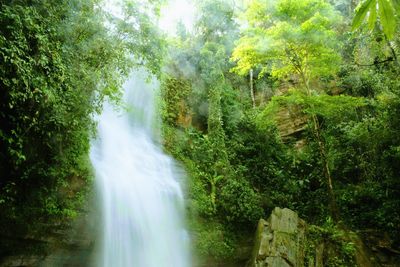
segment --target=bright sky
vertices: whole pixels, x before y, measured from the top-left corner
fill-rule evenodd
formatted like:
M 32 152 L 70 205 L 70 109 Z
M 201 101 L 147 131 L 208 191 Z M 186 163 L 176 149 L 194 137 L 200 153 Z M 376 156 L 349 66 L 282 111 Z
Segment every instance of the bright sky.
M 194 4 L 192 0 L 169 0 L 169 2 L 161 11 L 161 18 L 159 24 L 161 29 L 171 35 L 175 35 L 176 31 L 176 26 L 179 21 L 182 21 L 188 31 L 192 31 L 195 17 L 195 8 Z

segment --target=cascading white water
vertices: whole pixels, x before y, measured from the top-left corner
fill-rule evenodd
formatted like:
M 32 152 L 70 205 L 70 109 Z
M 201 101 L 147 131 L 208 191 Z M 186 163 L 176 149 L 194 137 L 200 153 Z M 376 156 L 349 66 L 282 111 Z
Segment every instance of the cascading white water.
M 158 86 L 156 82 L 146 83 L 144 72 L 134 72 L 129 80 L 124 86 L 125 92 L 124 99 L 127 103 L 129 112 L 118 112 L 109 105 L 106 105 L 102 114 L 99 119 L 98 132 L 98 139 L 93 143 L 91 151 L 91 160 L 95 169 L 98 188 L 101 201 L 102 221 L 102 240 L 96 266 L 111 267 L 190 267 L 188 238 L 183 225 L 183 196 L 179 179 L 180 175 L 171 158 L 165 155 L 154 141 L 154 91 Z

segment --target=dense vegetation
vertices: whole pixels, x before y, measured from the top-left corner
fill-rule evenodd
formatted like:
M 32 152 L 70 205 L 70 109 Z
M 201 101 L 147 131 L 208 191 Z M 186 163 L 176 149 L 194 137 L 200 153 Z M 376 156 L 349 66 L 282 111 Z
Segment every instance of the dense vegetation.
M 121 85 L 131 66 L 146 64 L 151 71 L 157 72 L 160 49 L 162 42 L 151 32 L 157 29 L 151 26 L 150 13 L 144 15 L 139 5 L 132 2 L 126 3 L 124 18 L 116 18 L 101 10 L 98 1 L 87 0 L 43 1 L 11 1 L 1 1 L 0 14 L 0 115 L 1 119 L 0 134 L 0 234 L 10 236 L 41 235 L 53 221 L 57 226 L 68 218 L 74 217 L 81 208 L 90 185 L 91 169 L 88 159 L 90 140 L 94 133 L 94 124 L 93 115 L 101 110 L 102 101 L 106 98 L 118 101 Z M 11 252 L 4 248 L 6 242 L 0 242 L 0 254 Z M 158 11 L 154 9 L 154 17 Z
M 237 247 L 246 245 L 244 236 L 250 236 L 258 219 L 269 214 L 275 206 L 288 207 L 296 211 L 310 223 L 325 226 L 332 220 L 343 227 L 359 231 L 375 229 L 389 234 L 392 247 L 399 247 L 400 200 L 399 155 L 399 62 L 397 58 L 399 51 L 397 1 L 361 1 L 358 7 L 350 1 L 301 0 L 248 1 L 247 5 L 234 6 L 228 1 L 202 1 L 198 3 L 198 19 L 192 33 L 180 28 L 170 44 L 163 87 L 165 148 L 186 166 L 190 177 L 189 192 L 189 210 L 192 226 L 198 234 L 195 240 L 199 253 L 221 259 L 227 259 L 237 256 Z
M 93 114 L 100 112 L 104 99 L 119 101 L 121 84 L 132 66 L 144 66 L 161 80 L 161 109 L 165 150 L 183 164 L 188 174 L 188 215 L 198 253 L 219 260 L 233 259 L 238 247 L 252 234 L 259 218 L 267 216 L 275 206 L 291 208 L 310 223 L 335 229 L 331 223 L 356 231 L 373 230 L 390 235 L 390 246 L 397 250 L 400 246 L 400 65 L 399 57 L 399 0 L 367 0 L 363 1 L 317 0 L 236 1 L 212 0 L 196 1 L 197 19 L 193 29 L 187 29 L 179 23 L 175 37 L 167 37 L 160 33 L 156 25 L 161 3 L 157 1 L 126 1 L 123 16 L 113 16 L 100 8 L 102 2 L 94 0 L 45 1 L 41 0 L 0 1 L 0 141 L 0 235 L 13 234 L 21 236 L 47 230 L 46 223 L 75 216 L 81 207 L 90 183 L 91 172 L 88 157 L 90 139 L 95 133 Z M 0 245 L 0 252 L 10 253 Z

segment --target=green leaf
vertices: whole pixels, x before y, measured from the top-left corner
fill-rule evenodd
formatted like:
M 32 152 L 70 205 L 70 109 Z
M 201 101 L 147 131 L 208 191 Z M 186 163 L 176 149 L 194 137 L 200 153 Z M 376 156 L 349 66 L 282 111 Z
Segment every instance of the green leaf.
M 393 39 L 396 27 L 395 13 L 395 8 L 399 10 L 400 4 L 400 0 L 368 0 L 361 2 L 357 8 L 355 17 L 354 17 L 352 26 L 353 30 L 359 28 L 365 19 L 368 14 L 368 26 L 371 30 L 374 28 L 377 17 L 377 12 L 379 15 L 379 20 L 382 26 L 382 30 L 388 39 Z
M 380 21 L 382 25 L 383 31 L 387 37 L 388 39 L 392 39 L 394 35 L 395 31 L 396 24 L 394 14 L 395 16 L 393 7 L 389 1 L 390 0 L 378 0 L 379 6 L 379 11 Z
M 400 0 L 392 0 L 393 6 L 396 12 L 400 12 Z
M 369 13 L 368 22 L 368 27 L 371 31 L 372 30 L 375 28 L 375 23 L 377 19 L 377 12 L 376 8 L 372 8 Z
M 353 30 L 354 30 L 360 27 L 366 16 L 369 10 L 370 11 L 372 9 L 376 9 L 376 0 L 367 0 L 361 3 L 360 3 L 356 10 L 356 14 L 353 20 L 353 24 L 352 26 Z

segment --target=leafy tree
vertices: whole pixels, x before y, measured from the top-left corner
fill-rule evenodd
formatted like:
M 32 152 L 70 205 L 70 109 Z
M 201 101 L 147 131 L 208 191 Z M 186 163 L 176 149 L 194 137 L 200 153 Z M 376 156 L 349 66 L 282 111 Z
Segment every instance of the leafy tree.
M 338 42 L 333 26 L 339 22 L 341 17 L 330 4 L 322 0 L 306 0 L 300 1 L 280 0 L 273 2 L 252 1 L 246 13 L 246 17 L 250 26 L 244 33 L 234 51 L 232 58 L 238 65 L 232 70 L 243 75 L 252 68 L 256 67 L 261 69 L 261 74 L 268 72 L 279 79 L 290 78 L 295 74 L 309 97 L 314 93 L 309 81 L 334 74 L 338 68 L 341 58 L 336 49 Z M 327 151 L 321 130 L 320 122 L 315 114 L 311 114 L 311 127 L 318 145 L 328 189 L 330 201 L 331 213 L 334 218 L 338 220 L 338 215 Z
M 269 2 L 256 0 L 251 2 L 244 16 L 249 26 L 242 34 L 233 53 L 232 58 L 237 64 L 233 71 L 242 75 L 246 74 L 253 68 L 261 69 L 261 76 L 266 73 L 271 73 L 274 77 L 287 79 L 296 74 L 308 91 L 310 80 L 322 76 L 330 75 L 338 69 L 341 58 L 338 51 L 340 47 L 334 27 L 340 22 L 341 16 L 324 0 L 304 0 L 300 1 L 282 0 Z

